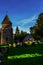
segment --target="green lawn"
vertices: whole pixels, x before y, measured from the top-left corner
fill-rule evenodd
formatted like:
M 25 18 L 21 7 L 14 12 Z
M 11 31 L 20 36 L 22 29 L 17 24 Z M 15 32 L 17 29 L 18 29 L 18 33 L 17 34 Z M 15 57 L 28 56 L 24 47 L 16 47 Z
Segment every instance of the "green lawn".
M 36 53 L 34 54 L 24 54 L 12 56 L 8 56 L 8 59 L 18 59 L 22 58 L 20 59 L 25 58 L 29 58 L 27 57 L 31 58 L 29 57 L 35 57 L 42 56 L 43 54 L 40 54 Z
M 33 46 L 31 45 L 24 47 L 18 47 L 20 48 L 16 47 L 15 48 L 13 47 L 9 48 L 7 53 L 8 57 L 7 60 L 4 61 L 4 65 L 43 65 L 43 43 L 38 44 Z

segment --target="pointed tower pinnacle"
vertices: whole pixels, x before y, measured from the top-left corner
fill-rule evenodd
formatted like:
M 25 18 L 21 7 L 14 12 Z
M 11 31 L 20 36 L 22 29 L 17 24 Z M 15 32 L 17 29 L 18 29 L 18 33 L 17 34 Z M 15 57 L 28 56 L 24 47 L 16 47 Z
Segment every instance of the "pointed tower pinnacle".
M 6 15 L 4 19 L 3 18 L 2 24 L 12 24 L 7 14 Z

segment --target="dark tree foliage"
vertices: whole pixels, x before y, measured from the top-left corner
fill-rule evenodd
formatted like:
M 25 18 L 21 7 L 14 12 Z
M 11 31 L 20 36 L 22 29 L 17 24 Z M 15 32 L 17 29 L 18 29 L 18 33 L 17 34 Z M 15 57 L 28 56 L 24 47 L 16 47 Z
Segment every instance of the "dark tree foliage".
M 19 31 L 19 27 L 17 25 L 15 33 L 18 35 L 20 32 Z
M 19 41 L 20 31 L 18 26 L 17 25 L 16 30 L 14 36 L 14 42 L 17 43 Z
M 14 41 L 15 43 L 22 42 L 27 33 L 28 32 L 21 31 L 21 33 L 19 29 L 17 25 L 15 33 L 13 36 Z
M 37 22 L 38 28 L 39 29 L 41 34 L 40 35 L 42 38 L 43 36 L 43 13 L 40 13 L 40 16 L 39 14 Z
M 43 13 L 40 13 L 37 20 L 35 25 L 34 26 L 30 28 L 30 32 L 34 37 L 36 39 L 41 39 L 39 38 L 43 37 Z

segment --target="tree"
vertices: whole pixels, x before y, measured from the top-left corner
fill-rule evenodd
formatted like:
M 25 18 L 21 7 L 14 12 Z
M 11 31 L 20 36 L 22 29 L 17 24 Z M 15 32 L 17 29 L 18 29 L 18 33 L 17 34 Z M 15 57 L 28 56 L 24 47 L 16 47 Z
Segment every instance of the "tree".
M 30 31 L 34 38 L 37 39 L 41 39 L 39 38 L 43 37 L 43 13 L 40 13 L 37 20 L 35 25 L 34 26 L 30 28 Z
M 30 27 L 30 32 L 32 36 L 34 33 L 34 27 Z
M 15 34 L 19 34 L 20 33 L 19 30 L 18 25 L 16 28 Z
M 27 33 L 27 32 L 22 31 L 20 32 L 19 33 L 19 29 L 20 28 L 16 27 L 16 33 L 14 35 L 14 41 L 15 43 L 20 42 L 22 42 Z
M 41 34 L 40 35 L 42 38 L 43 36 L 43 13 L 39 13 L 41 14 L 38 16 L 38 19 L 36 23 L 37 23 L 38 27 L 38 29 L 39 29 Z
M 26 36 L 27 32 L 21 31 L 21 40 L 22 42 L 25 36 Z
M 20 32 L 18 27 L 17 25 L 16 30 L 14 36 L 14 41 L 16 44 L 19 40 Z

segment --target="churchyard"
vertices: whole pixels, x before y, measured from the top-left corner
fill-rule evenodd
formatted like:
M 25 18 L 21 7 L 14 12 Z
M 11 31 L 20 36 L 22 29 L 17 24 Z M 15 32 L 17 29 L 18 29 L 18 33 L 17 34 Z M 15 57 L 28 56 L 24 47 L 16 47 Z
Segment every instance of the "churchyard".
M 43 65 L 43 42 L 38 43 L 40 44 L 30 45 L 28 45 L 24 46 L 26 45 L 20 46 L 15 46 L 13 43 L 13 46 L 9 45 L 0 45 L 0 49 L 2 50 L 0 50 L 2 53 L 2 55 L 0 55 L 0 65 L 2 60 L 2 64 L 5 65 Z

